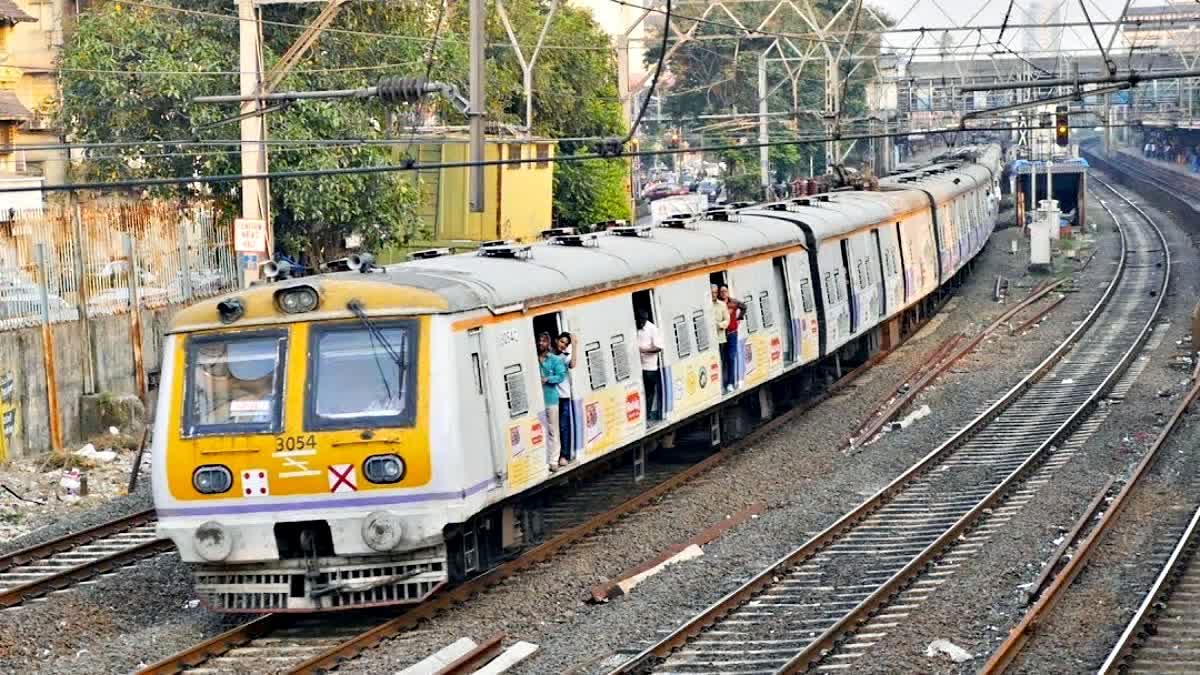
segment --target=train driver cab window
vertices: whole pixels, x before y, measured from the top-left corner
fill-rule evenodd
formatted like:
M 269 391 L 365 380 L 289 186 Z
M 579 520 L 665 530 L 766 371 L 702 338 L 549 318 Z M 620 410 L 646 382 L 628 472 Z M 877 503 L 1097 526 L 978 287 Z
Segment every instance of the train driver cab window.
M 413 426 L 415 419 L 416 375 L 415 352 L 417 329 L 415 321 L 395 322 L 314 327 L 310 336 L 309 397 L 306 413 L 306 429 Z
M 194 337 L 189 340 L 187 351 L 187 371 L 185 397 L 184 435 L 267 433 L 279 431 L 281 421 L 281 402 L 287 338 L 283 332 L 260 332 L 247 334 Z

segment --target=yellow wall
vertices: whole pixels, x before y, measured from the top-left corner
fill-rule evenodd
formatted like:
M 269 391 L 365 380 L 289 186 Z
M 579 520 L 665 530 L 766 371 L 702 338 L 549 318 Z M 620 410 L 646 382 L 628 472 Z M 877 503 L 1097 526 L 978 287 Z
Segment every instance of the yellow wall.
M 432 239 L 441 242 L 456 240 L 484 241 L 494 239 L 533 240 L 543 230 L 551 226 L 553 179 L 553 162 L 543 164 L 499 165 L 485 167 L 485 212 L 471 214 L 469 206 L 469 171 L 465 168 L 451 168 L 441 170 L 437 192 L 440 205 L 437 227 Z M 508 159 L 510 150 L 519 148 L 522 158 L 537 158 L 538 143 L 532 142 L 507 144 L 488 142 L 485 155 L 487 160 Z M 442 144 L 441 162 L 459 162 L 468 160 L 468 143 L 455 141 Z M 554 144 L 543 143 L 552 158 Z

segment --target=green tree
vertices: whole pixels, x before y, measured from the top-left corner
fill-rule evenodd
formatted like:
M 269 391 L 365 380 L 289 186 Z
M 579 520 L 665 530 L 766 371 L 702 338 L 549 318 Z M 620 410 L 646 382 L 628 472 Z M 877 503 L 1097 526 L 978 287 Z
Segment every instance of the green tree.
M 194 104 L 193 96 L 237 92 L 237 22 L 211 17 L 114 3 L 103 4 L 82 16 L 75 32 L 60 56 L 63 92 L 58 121 L 71 142 L 95 142 L 187 139 L 202 143 L 238 137 L 237 105 Z M 346 235 L 360 234 L 368 246 L 381 247 L 421 235 L 412 180 L 400 172 L 353 176 L 335 176 L 275 182 L 271 207 L 280 248 L 289 253 L 303 253 L 319 261 L 340 255 Z M 385 138 L 387 110 L 377 101 L 305 101 L 267 116 L 271 139 L 296 143 L 271 148 L 271 172 L 381 164 L 390 160 L 388 148 L 364 145 L 318 146 L 302 144 L 313 139 Z M 403 64 L 403 73 L 422 59 L 425 42 L 382 39 L 339 32 L 326 35 L 300 66 L 285 79 L 279 89 L 322 89 L 366 86 L 390 70 L 377 64 Z M 239 173 L 238 146 L 199 145 L 186 148 L 163 146 L 96 150 L 79 168 L 79 178 L 103 180 L 141 177 Z M 339 18 L 339 27 L 409 35 L 432 35 L 434 17 L 412 1 L 348 5 Z M 264 54 L 268 63 L 274 62 L 296 36 L 297 28 L 264 25 Z M 448 41 L 438 44 L 434 70 L 461 70 L 462 45 Z M 301 6 L 271 10 L 268 19 L 301 23 L 309 20 L 318 8 Z M 239 185 L 233 182 L 202 189 L 232 208 L 237 205 Z M 174 0 L 174 6 L 228 13 L 227 4 L 211 0 Z

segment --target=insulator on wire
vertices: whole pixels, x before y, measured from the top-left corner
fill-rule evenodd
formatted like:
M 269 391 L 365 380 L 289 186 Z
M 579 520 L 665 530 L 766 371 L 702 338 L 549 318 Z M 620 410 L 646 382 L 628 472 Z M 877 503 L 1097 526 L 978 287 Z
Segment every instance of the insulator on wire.
M 423 78 L 409 78 L 394 76 L 388 76 L 380 79 L 376 86 L 378 97 L 388 103 L 415 103 L 427 93 L 427 81 Z

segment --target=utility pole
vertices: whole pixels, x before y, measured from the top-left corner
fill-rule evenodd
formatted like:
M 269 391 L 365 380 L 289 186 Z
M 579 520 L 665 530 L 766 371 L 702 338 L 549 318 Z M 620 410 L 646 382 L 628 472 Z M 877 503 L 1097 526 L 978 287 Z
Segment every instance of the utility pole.
M 248 284 L 258 279 L 258 265 L 260 256 L 269 256 L 273 246 L 269 215 L 269 184 L 266 178 L 241 180 L 242 200 L 242 223 L 235 223 L 235 228 L 262 229 L 266 232 L 262 242 L 254 245 L 255 250 L 238 250 L 238 263 L 244 283 Z M 252 96 L 258 93 L 261 83 L 262 64 L 261 57 L 261 27 L 255 0 L 238 0 L 240 93 L 244 96 Z M 266 135 L 266 121 L 260 110 L 260 102 L 256 99 L 243 102 L 240 107 L 241 159 L 242 174 L 267 174 L 267 160 L 264 142 Z
M 768 100 L 769 94 L 767 84 L 767 52 L 763 51 L 758 58 L 758 110 L 759 114 L 758 125 L 758 140 L 761 145 L 759 149 L 760 177 L 763 195 L 769 199 L 770 184 L 769 146 L 765 145 L 769 142 L 768 111 Z
M 469 193 L 470 212 L 475 213 L 485 212 L 484 168 L 480 165 L 485 156 L 485 82 L 486 5 L 485 0 L 469 0 L 469 90 L 470 105 L 471 111 L 469 116 L 470 156 L 472 164 L 469 168 Z

